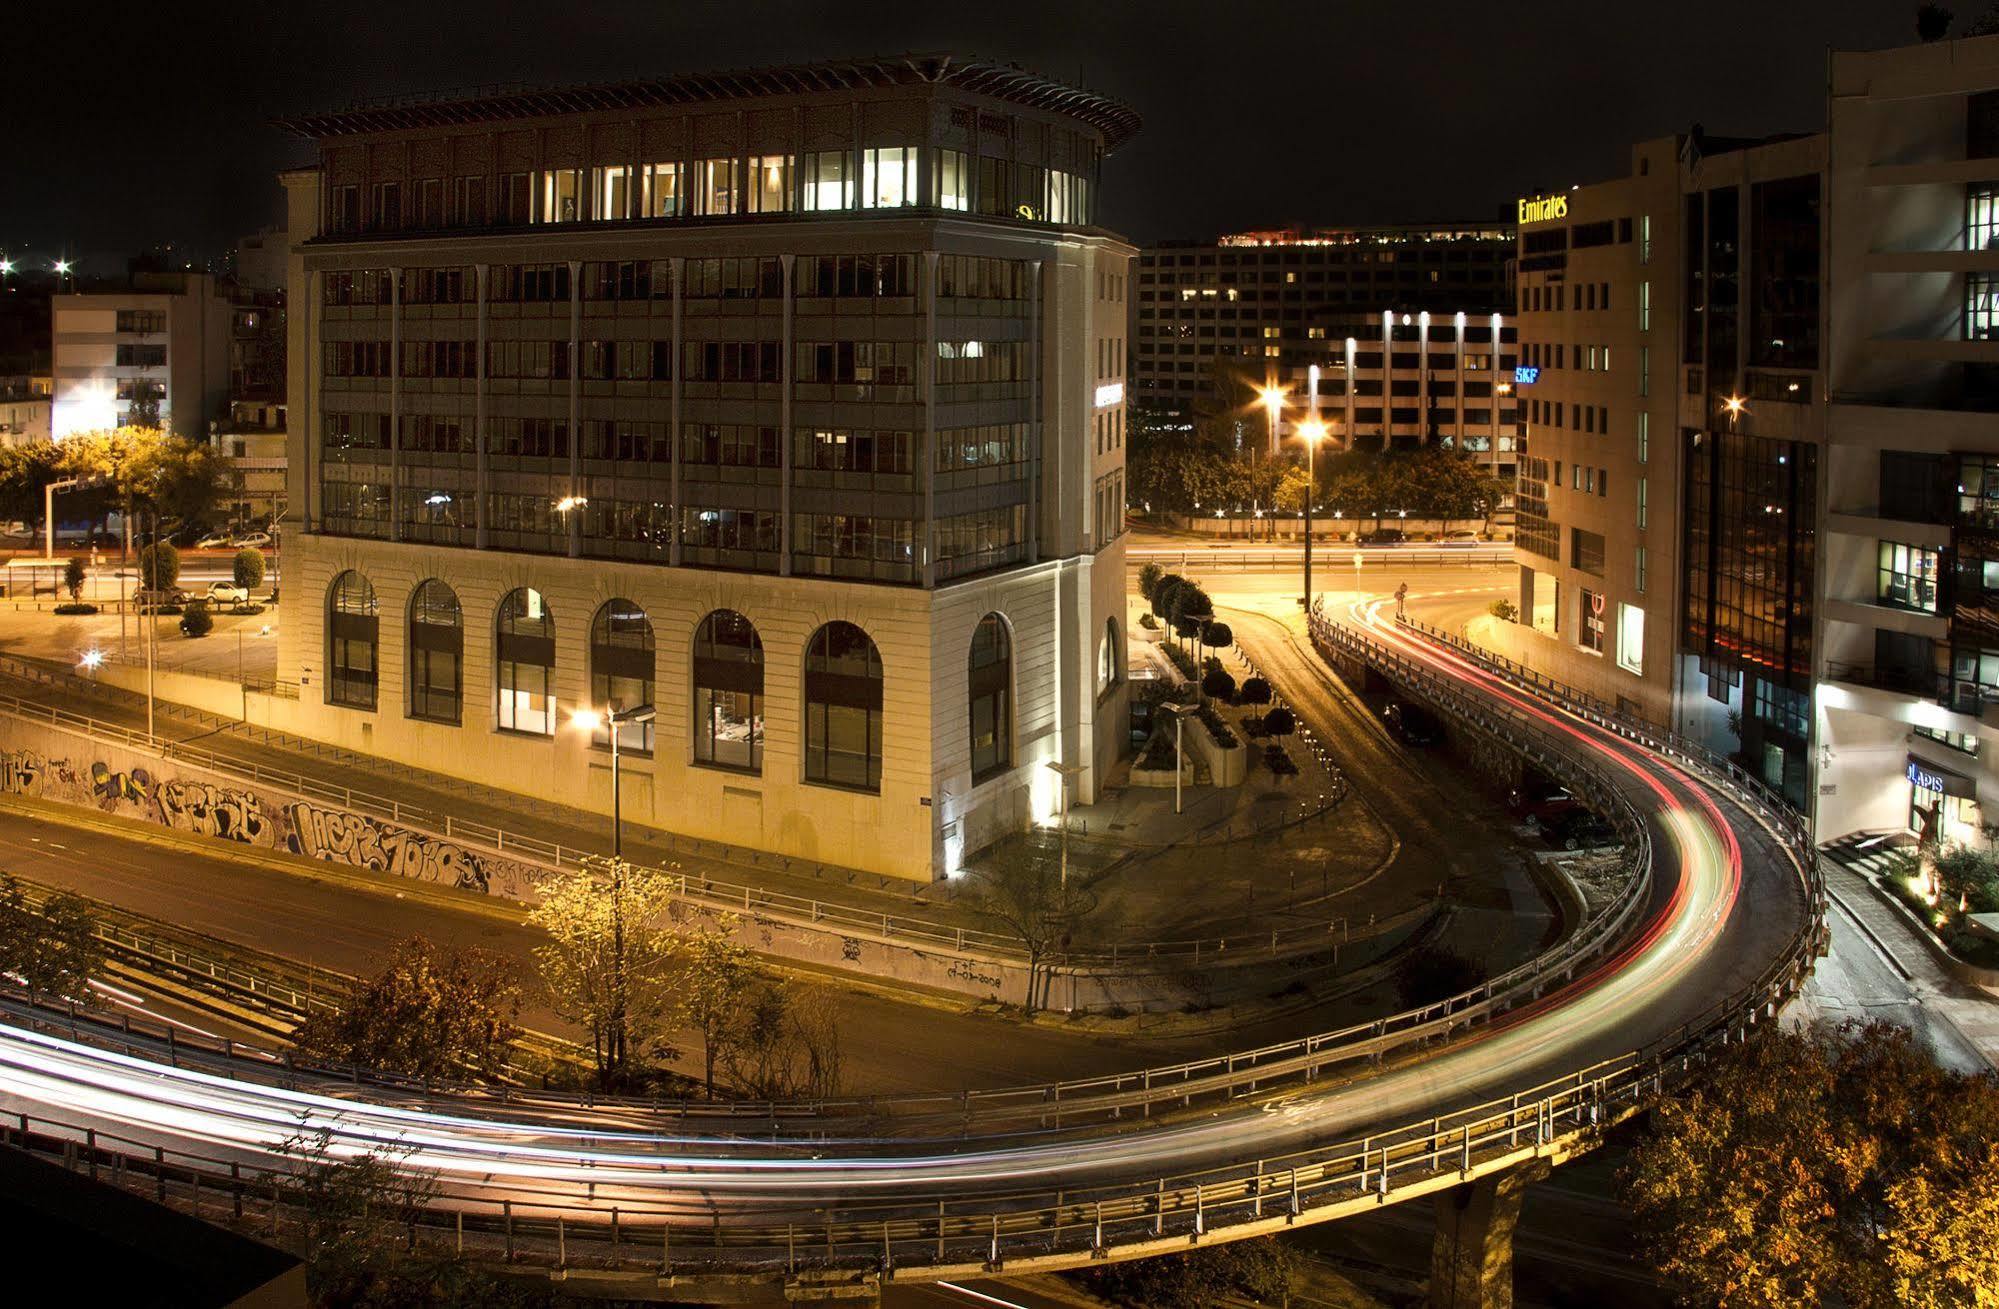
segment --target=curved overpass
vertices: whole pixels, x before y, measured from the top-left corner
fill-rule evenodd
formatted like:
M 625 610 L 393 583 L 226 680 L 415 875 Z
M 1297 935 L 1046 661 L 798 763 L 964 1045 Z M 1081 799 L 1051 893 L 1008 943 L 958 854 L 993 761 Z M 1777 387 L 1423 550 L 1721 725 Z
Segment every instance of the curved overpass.
M 756 1124 L 697 1119 L 664 1131 L 641 1115 L 346 1088 L 208 1053 L 190 1056 L 12 1001 L 0 1032 L 0 1100 L 16 1115 L 10 1136 L 212 1212 L 287 1223 L 281 1178 L 296 1162 L 281 1149 L 287 1138 L 322 1132 L 333 1155 L 385 1149 L 435 1176 L 440 1200 L 429 1219 L 464 1244 L 638 1292 L 702 1277 L 771 1277 L 803 1282 L 959 1276 L 991 1267 L 1055 1268 L 1253 1235 L 1439 1189 L 1537 1156 L 1560 1157 L 1781 1003 L 1811 966 L 1823 923 L 1815 860 L 1804 829 L 1726 763 L 1645 733 L 1520 671 L 1382 618 L 1378 601 L 1335 622 L 1315 616 L 1311 639 L 1323 656 L 1365 663 L 1459 716 L 1582 775 L 1624 818 L 1649 863 L 1612 929 L 1480 992 L 1410 1018 L 1314 1038 L 1163 1078 L 1147 1074 L 1016 1093 L 1001 1103 L 924 1110 L 859 1100 Z

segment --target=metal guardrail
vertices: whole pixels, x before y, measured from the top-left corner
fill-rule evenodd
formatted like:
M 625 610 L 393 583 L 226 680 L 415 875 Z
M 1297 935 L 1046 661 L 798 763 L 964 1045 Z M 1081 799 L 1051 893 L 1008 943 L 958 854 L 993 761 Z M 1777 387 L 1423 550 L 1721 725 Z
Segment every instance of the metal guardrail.
M 1400 1187 L 1470 1178 L 1604 1125 L 1650 1101 L 1775 1009 L 1801 982 L 1822 941 L 1823 885 L 1804 826 L 1761 811 L 1754 791 L 1710 774 L 1764 821 L 1785 851 L 1815 911 L 1754 981 L 1637 1050 L 1519 1092 L 1338 1143 L 1247 1162 L 1104 1185 L 957 1199 L 950 1195 L 752 1212 L 730 1218 L 689 1191 L 669 1203 L 615 1208 L 549 1195 L 496 1202 L 467 1199 L 424 1211 L 411 1234 L 432 1246 L 565 1270 L 623 1270 L 628 1277 L 773 1274 L 791 1277 L 843 1274 L 864 1279 L 941 1276 L 1016 1263 L 1084 1263 L 1109 1251 L 1144 1253 L 1334 1217 L 1357 1203 L 1386 1203 Z M 265 1224 L 273 1237 L 296 1236 L 303 1214 L 290 1198 L 283 1168 L 246 1169 L 240 1164 L 24 1113 L 0 1122 L 0 1138 L 200 1213 Z M 1679 755 L 1690 768 L 1709 773 L 1705 759 Z M 1586 705 L 1553 701 L 1587 717 Z
M 1487 567 L 1513 561 L 1512 543 L 1484 543 L 1474 546 L 1451 546 L 1417 543 L 1394 546 L 1356 546 L 1316 543 L 1312 551 L 1315 568 L 1325 580 L 1333 580 L 1344 570 L 1353 570 L 1355 555 L 1361 557 L 1360 573 L 1381 565 Z M 1246 572 L 1302 568 L 1303 547 L 1248 547 L 1215 545 L 1209 546 L 1128 548 L 1127 570 L 1153 562 L 1171 571 Z

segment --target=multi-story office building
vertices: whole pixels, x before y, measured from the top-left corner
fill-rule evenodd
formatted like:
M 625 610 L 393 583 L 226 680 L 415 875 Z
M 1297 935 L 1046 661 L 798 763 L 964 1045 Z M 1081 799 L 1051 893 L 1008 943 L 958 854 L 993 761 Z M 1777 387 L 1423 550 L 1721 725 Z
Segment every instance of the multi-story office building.
M 1521 629 L 1506 636 L 1534 663 L 1636 713 L 1746 759 L 1803 808 L 1809 783 L 1808 710 L 1813 668 L 1819 448 L 1823 445 L 1821 211 L 1825 142 L 1822 135 L 1754 143 L 1692 136 L 1639 144 L 1626 178 L 1520 202 L 1521 392 L 1528 434 L 1519 480 L 1515 554 L 1521 566 Z
M 238 399 L 231 401 L 229 415 L 208 439 L 222 462 L 227 481 L 216 508 L 219 519 L 246 529 L 274 529 L 284 516 L 288 486 L 286 405 L 281 401 Z
M 296 727 L 309 735 L 609 811 L 608 741 L 565 726 L 574 707 L 653 705 L 657 717 L 622 734 L 625 817 L 709 839 L 924 880 L 953 870 L 968 852 L 1057 809 L 1066 774 L 1076 800 L 1091 800 L 1125 737 L 1122 350 L 1131 247 L 1093 225 L 1099 160 L 1137 130 L 1137 116 L 1118 103 L 999 65 L 939 57 L 903 58 L 355 109 L 291 122 L 319 146 L 318 166 L 290 174 L 290 448 L 282 663 L 302 686 Z
M 1907 830 L 1952 843 L 1988 845 L 1993 820 L 1982 808 L 1999 789 L 1999 389 L 1999 37 L 1984 37 L 1871 53 L 1833 55 L 1830 109 L 1831 393 L 1822 551 L 1823 675 L 1816 708 L 1820 750 L 1815 814 L 1821 840 L 1858 830 Z
M 1211 243 L 1171 242 L 1140 252 L 1130 323 L 1134 400 L 1163 414 L 1188 416 L 1219 361 L 1302 395 L 1308 366 L 1318 363 L 1336 391 L 1345 384 L 1348 338 L 1354 339 L 1355 414 L 1333 404 L 1329 418 L 1365 440 L 1457 442 L 1509 465 L 1514 431 L 1502 389 L 1512 328 L 1505 326 L 1495 347 L 1493 316 L 1512 313 L 1513 229 L 1489 223 L 1243 233 Z
M 52 435 L 52 379 L 30 376 L 14 377 L 0 377 L 0 446 L 22 446 L 50 440 Z
M 134 273 L 127 288 L 55 295 L 52 299 L 54 400 L 53 427 L 57 440 L 76 431 L 115 427 L 131 420 L 135 402 L 157 401 L 160 425 L 184 437 L 200 440 L 227 409 L 232 312 L 225 294 L 208 273 Z

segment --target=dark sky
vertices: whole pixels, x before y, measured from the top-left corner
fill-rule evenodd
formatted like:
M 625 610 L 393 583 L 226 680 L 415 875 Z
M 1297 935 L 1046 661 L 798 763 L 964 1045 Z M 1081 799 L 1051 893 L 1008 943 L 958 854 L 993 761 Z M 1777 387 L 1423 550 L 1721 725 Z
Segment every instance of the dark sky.
M 1827 49 L 1870 49 L 1913 41 L 1914 0 L 1681 0 L 1652 5 L 1558 0 L 1322 0 L 1318 3 L 1082 0 L 969 4 L 962 0 L 645 0 L 491 0 L 472 6 L 325 0 L 162 0 L 128 7 L 38 0 L 10 14 L 0 95 L 0 250 L 47 259 L 62 245 L 104 261 L 164 239 L 212 251 L 280 215 L 274 170 L 305 159 L 303 144 L 266 125 L 277 114 L 344 105 L 358 98 L 509 81 L 555 84 L 869 54 L 947 49 L 1007 60 L 1129 100 L 1146 117 L 1144 132 L 1105 166 L 1106 222 L 1142 241 L 1297 221 L 1310 224 L 1488 216 L 1521 190 L 1606 177 L 1621 168 L 1627 143 L 1701 122 L 1711 133 L 1756 135 L 1821 126 Z

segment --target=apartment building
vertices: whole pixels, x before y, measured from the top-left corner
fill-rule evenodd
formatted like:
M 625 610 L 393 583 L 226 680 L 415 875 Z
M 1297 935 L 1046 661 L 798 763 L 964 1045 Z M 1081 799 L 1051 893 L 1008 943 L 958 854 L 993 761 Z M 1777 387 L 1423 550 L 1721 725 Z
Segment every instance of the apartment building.
M 1334 440 L 1403 447 L 1432 442 L 1464 447 L 1506 477 L 1511 475 L 1518 420 L 1510 397 L 1513 338 L 1511 276 L 1513 229 L 1500 223 L 1248 232 L 1209 243 L 1173 242 L 1141 251 L 1131 312 L 1131 363 L 1133 400 L 1163 414 L 1186 417 L 1220 360 L 1302 398 L 1310 366 L 1320 366 L 1322 410 Z
M 52 429 L 57 440 L 74 432 L 119 426 L 131 421 L 135 404 L 157 403 L 160 425 L 188 439 L 205 438 L 209 423 L 225 414 L 229 387 L 231 308 L 226 294 L 210 274 L 186 272 L 135 272 L 125 287 L 54 295 L 51 302 L 54 391 Z
M 0 446 L 22 446 L 50 440 L 52 435 L 52 379 L 33 376 L 0 377 Z
M 222 461 L 225 484 L 217 505 L 218 526 L 227 523 L 245 529 L 271 530 L 285 515 L 288 487 L 286 404 L 280 401 L 237 398 L 231 401 L 228 416 L 207 439 Z
M 1856 831 L 1905 830 L 1953 844 L 1990 845 L 1993 819 L 1983 808 L 1999 790 L 1999 440 L 1999 37 L 1983 37 L 1877 52 L 1833 55 L 1831 68 L 1829 225 L 1832 286 L 1829 434 L 1821 603 L 1824 615 L 1823 677 L 1815 705 L 1820 767 L 1814 803 L 1822 841 Z
M 1123 609 L 1123 350 L 1131 247 L 1094 225 L 1099 162 L 1138 128 L 1130 108 L 1007 66 L 948 57 L 903 57 L 360 108 L 291 120 L 318 147 L 318 166 L 288 174 L 290 423 L 282 668 L 301 684 L 297 731 L 608 812 L 612 772 L 606 737 L 569 727 L 572 709 L 653 706 L 654 720 L 622 734 L 625 819 L 743 847 L 927 881 L 1004 834 L 1093 796 L 1127 735 Z

